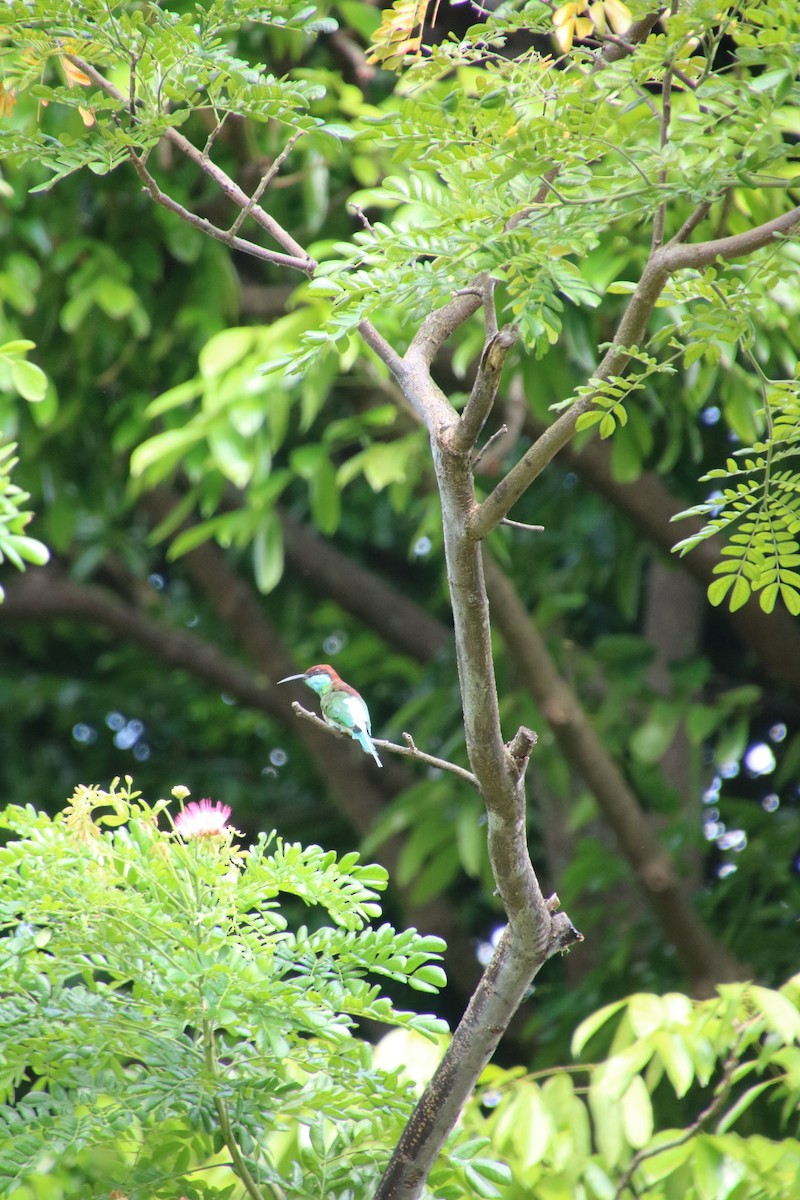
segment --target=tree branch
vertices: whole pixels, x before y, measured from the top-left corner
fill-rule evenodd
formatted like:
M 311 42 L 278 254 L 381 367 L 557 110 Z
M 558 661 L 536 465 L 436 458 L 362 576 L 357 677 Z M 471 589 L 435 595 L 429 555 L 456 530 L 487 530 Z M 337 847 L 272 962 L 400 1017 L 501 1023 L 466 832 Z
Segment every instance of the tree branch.
M 292 269 L 303 271 L 307 269 L 308 257 L 298 258 L 268 249 L 250 241 L 236 236 L 235 230 L 239 228 L 240 222 L 235 222 L 231 229 L 226 231 L 214 225 L 208 220 L 193 213 L 162 191 L 154 178 L 147 169 L 142 159 L 132 149 L 129 153 L 129 159 L 151 197 L 157 204 L 176 215 L 186 223 L 203 233 L 235 250 L 245 253 L 255 258 Z
M 598 67 L 617 61 L 634 53 L 637 45 L 645 40 L 666 9 L 666 5 L 632 23 L 625 32 L 624 40 L 613 35 L 606 35 L 606 39 L 597 62 Z
M 187 670 L 196 678 L 275 718 L 282 719 L 280 698 L 269 685 L 250 670 L 232 660 L 217 649 L 190 632 L 166 627 L 152 617 L 103 588 L 92 584 L 79 584 L 60 572 L 57 567 L 48 566 L 30 571 L 6 584 L 6 600 L 0 608 L 0 620 L 16 620 L 37 621 L 60 618 L 79 620 L 100 626 L 152 653 L 165 666 Z
M 426 319 L 408 349 L 397 381 L 430 434 L 433 460 L 441 502 L 446 566 L 453 613 L 457 661 L 468 756 L 487 810 L 488 851 L 495 883 L 508 918 L 508 927 L 436 1072 L 404 1130 L 375 1195 L 375 1200 L 417 1200 L 434 1159 L 536 974 L 554 952 L 580 937 L 564 914 L 551 915 L 535 874 L 527 848 L 525 816 L 526 804 L 520 766 L 503 742 L 494 672 L 488 604 L 479 544 L 466 530 L 467 515 L 476 507 L 470 448 L 455 452 L 450 438 L 458 417 L 430 375 L 430 362 L 448 335 L 480 305 L 482 295 L 462 294 Z
M 407 745 L 401 745 L 382 739 L 372 737 L 373 744 L 382 749 L 400 756 L 409 757 L 438 769 L 455 775 L 477 789 L 477 782 L 473 774 L 456 764 L 419 750 L 416 746 L 412 735 L 404 733 Z M 291 705 L 296 715 L 331 735 L 346 741 L 350 740 L 350 735 L 331 726 L 315 713 L 305 708 L 295 700 Z
M 360 334 L 365 342 L 378 356 L 399 380 L 403 371 L 403 361 L 401 357 L 378 331 L 371 322 L 364 320 L 358 326 Z
M 523 1000 L 531 979 L 548 958 L 583 939 L 562 912 L 553 915 L 548 951 L 530 977 L 521 976 L 519 970 L 519 950 L 510 926 L 506 928 L 443 1058 L 415 1108 L 374 1195 L 374 1200 L 412 1200 L 420 1195 L 439 1149 L 456 1122 L 466 1096 L 472 1091 L 481 1073 L 494 1052 L 507 1022 L 509 1005 L 515 1010 Z
M 743 256 L 769 245 L 776 237 L 787 236 L 800 226 L 800 205 L 781 216 L 743 233 L 696 244 L 671 242 L 657 250 L 651 255 L 622 318 L 612 343 L 592 378 L 603 382 L 625 371 L 631 357 L 626 349 L 642 343 L 654 307 L 670 275 L 679 270 L 709 265 L 718 258 L 729 259 Z M 593 406 L 597 392 L 591 392 L 573 403 L 539 438 L 481 505 L 471 513 L 468 523 L 470 537 L 483 539 L 509 511 L 533 481 L 571 439 L 579 417 Z
M 448 447 L 455 453 L 461 453 L 472 448 L 482 429 L 494 402 L 506 356 L 518 339 L 519 334 L 517 326 L 507 326 L 494 333 L 485 344 L 471 393 L 457 426 L 451 430 Z
M 800 225 L 800 205 L 768 222 L 738 234 L 693 244 L 670 242 L 659 253 L 662 266 L 669 274 L 681 269 L 707 266 L 719 258 L 725 260 L 745 256 L 765 247 L 779 237 L 791 235 Z
M 276 157 L 265 172 L 247 203 L 240 211 L 233 223 L 229 232 L 235 234 L 256 205 L 273 179 L 278 173 L 297 142 L 304 134 L 305 130 L 298 130 L 291 135 L 283 149 Z
M 643 1147 L 634 1154 L 626 1168 L 622 1173 L 617 1184 L 614 1200 L 619 1200 L 629 1188 L 633 1176 L 642 1163 L 653 1157 L 682 1145 L 702 1130 L 723 1108 L 732 1089 L 734 1073 L 739 1064 L 739 1055 L 747 1033 L 746 1028 L 738 1038 L 724 1064 L 722 1076 L 715 1088 L 710 1102 L 695 1118 L 691 1124 L 670 1140 L 660 1140 L 654 1145 Z
M 578 399 L 544 432 L 483 502 L 471 514 L 468 520 L 469 536 L 477 540 L 484 538 L 510 510 L 534 480 L 572 438 L 579 417 L 593 406 L 597 390 Z M 592 378 L 602 382 L 624 371 L 631 358 L 626 348 L 638 345 L 644 336 L 651 314 L 669 276 L 669 271 L 661 265 L 661 256 L 666 252 L 666 248 L 651 256 L 621 320 L 612 343 Z
M 439 349 L 458 327 L 479 309 L 483 302 L 482 291 L 476 287 L 475 291 L 466 291 L 458 294 L 442 308 L 433 311 L 423 322 L 412 340 L 405 357 L 407 364 L 412 362 L 429 368 Z
M 177 148 L 205 174 L 211 178 L 237 207 L 244 210 L 249 207 L 253 218 L 287 253 L 291 258 L 305 264 L 300 269 L 310 274 L 317 266 L 301 245 L 272 217 L 258 205 L 251 205 L 250 198 L 234 180 L 174 127 L 167 127 L 162 136 Z M 65 54 L 65 58 L 83 72 L 103 91 L 118 102 L 127 113 L 130 100 L 97 69 L 83 59 L 71 54 Z
M 185 221 L 227 245 L 261 259 L 312 275 L 317 265 L 302 246 L 267 212 L 214 162 L 171 125 L 162 135 L 217 185 L 225 195 L 243 212 L 247 212 L 287 253 L 285 259 L 235 235 L 236 221 L 229 232 L 218 229 L 209 222 L 204 222 L 164 193 L 155 181 L 145 185 L 153 198 Z M 440 311 L 442 317 L 433 312 L 428 331 L 433 341 L 439 336 L 439 326 L 443 326 L 441 342 L 480 306 L 481 298 L 458 296 Z M 403 365 L 401 358 L 368 319 L 358 325 L 362 337 L 398 379 L 406 371 L 414 371 L 414 355 L 409 364 Z M 82 71 L 103 91 L 127 111 L 130 101 L 116 86 L 91 64 L 73 54 L 66 54 L 65 58 Z M 131 156 L 143 167 L 142 160 L 131 150 Z M 288 154 L 292 138 L 282 154 Z
M 669 941 L 674 945 L 697 994 L 707 994 L 715 982 L 745 978 L 745 968 L 711 936 L 694 911 L 667 852 L 660 845 L 638 801 L 589 722 L 576 696 L 563 680 L 544 643 L 512 586 L 484 547 L 484 564 L 492 612 L 513 660 L 521 672 L 528 689 L 547 720 L 565 757 L 575 764 L 600 807 Z
M 669 131 L 671 118 L 672 100 L 672 69 L 668 65 L 663 74 L 661 93 L 661 110 L 659 120 L 659 140 L 660 148 L 663 153 L 669 142 Z M 667 207 L 667 203 L 664 199 L 659 205 L 654 216 L 652 232 L 651 250 L 656 250 L 663 244 Z M 666 164 L 659 169 L 658 176 L 658 184 L 663 187 L 667 184 L 668 174 Z M 674 13 L 676 0 L 672 0 L 672 12 Z
M 711 983 L 725 978 L 733 960 L 702 926 L 685 892 L 680 891 L 679 875 L 666 851 L 660 846 L 640 803 L 591 726 L 579 699 L 568 687 L 509 580 L 483 550 L 489 602 L 509 657 L 521 672 L 521 682 L 537 704 L 553 732 L 566 761 L 573 762 L 598 804 L 604 823 L 612 830 L 665 934 L 683 962 L 695 992 L 707 991 Z M 294 522 L 287 538 L 287 553 L 304 540 L 308 543 L 302 552 L 303 572 L 312 582 L 325 586 L 329 576 L 342 582 L 335 598 L 349 611 L 380 631 L 383 609 L 397 604 L 409 606 L 403 617 L 413 625 L 424 619 L 431 625 L 430 650 L 449 642 L 449 630 L 388 588 L 370 572 L 356 566 L 357 576 L 350 580 L 351 564 L 338 551 Z M 775 642 L 778 658 L 783 636 L 788 638 L 789 653 L 782 660 L 796 683 L 800 678 L 800 657 L 792 658 L 792 645 L 800 656 L 800 631 L 787 615 L 788 628 L 779 630 Z M 591 443 L 578 456 L 570 452 L 570 465 L 581 474 L 585 461 L 601 456 L 608 461 L 609 454 L 606 443 Z M 641 511 L 652 518 L 655 513 L 669 534 L 669 515 L 661 512 L 661 499 L 650 490 L 642 497 Z M 517 770 L 531 748 L 526 731 L 519 731 L 523 741 L 507 746 Z M 678 891 L 678 915 L 690 908 L 691 913 L 673 921 L 671 894 L 664 898 L 658 883 L 666 878 Z M 695 941 L 685 938 L 685 930 L 697 925 L 712 951 L 706 960 L 697 951 Z M 614 484 L 607 461 L 597 489 L 603 494 L 606 481 L 611 488 L 634 494 L 638 485 Z M 779 614 L 760 614 L 767 629 Z M 370 599 L 366 612 L 361 605 L 362 593 Z M 318 574 L 319 561 L 327 556 L 330 560 Z M 652 536 L 652 528 L 643 528 L 644 536 Z M 723 974 L 716 976 L 717 964 L 722 964 Z M 393 752 L 402 753 L 405 748 L 397 746 Z M 656 476 L 653 484 L 663 488 Z
M 684 242 L 699 224 L 703 221 L 710 211 L 713 202 L 710 199 L 699 204 L 686 220 L 677 232 L 670 240 L 667 244 L 671 245 Z

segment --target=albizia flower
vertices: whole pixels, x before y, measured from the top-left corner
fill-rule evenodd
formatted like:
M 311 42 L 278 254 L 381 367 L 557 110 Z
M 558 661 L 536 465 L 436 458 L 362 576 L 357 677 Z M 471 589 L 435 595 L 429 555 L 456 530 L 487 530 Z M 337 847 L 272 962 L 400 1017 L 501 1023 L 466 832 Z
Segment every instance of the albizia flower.
M 198 802 L 191 802 L 175 817 L 175 830 L 185 839 L 223 834 L 231 811 L 230 807 L 219 802 L 213 803 L 208 799 L 202 799 Z

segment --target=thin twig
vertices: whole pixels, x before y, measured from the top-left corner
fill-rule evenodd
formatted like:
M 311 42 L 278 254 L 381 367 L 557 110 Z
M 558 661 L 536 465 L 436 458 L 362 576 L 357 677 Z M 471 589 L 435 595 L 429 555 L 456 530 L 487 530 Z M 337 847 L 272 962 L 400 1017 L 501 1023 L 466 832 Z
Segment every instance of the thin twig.
M 503 525 L 528 531 L 538 532 L 542 532 L 546 529 L 543 525 L 537 524 L 530 524 L 507 518 L 503 518 L 499 523 Z
M 498 325 L 495 296 L 496 281 L 487 273 L 483 273 L 480 278 L 483 291 L 485 334 L 486 344 L 498 334 Z
M 235 1171 L 248 1195 L 254 1200 L 264 1200 L 264 1194 L 254 1179 L 241 1152 L 232 1128 L 227 1106 L 222 1096 L 214 1095 L 213 1102 L 219 1122 L 222 1137 L 229 1151 Z M 214 1034 L 204 1000 L 202 1021 L 206 1067 L 213 1077 L 217 1075 L 217 1062 L 214 1041 Z
M 672 72 L 676 78 L 680 80 L 687 88 L 694 92 L 698 87 L 698 83 L 685 74 L 680 68 L 673 64 L 672 68 Z
M 371 322 L 365 320 L 359 323 L 358 329 L 364 341 L 389 368 L 400 383 L 403 372 L 403 361 L 401 357 L 379 332 Z
M 507 424 L 502 424 L 487 440 L 483 447 L 473 456 L 472 463 L 473 471 L 477 468 L 484 456 L 497 441 L 505 436 L 508 432 L 508 428 Z
M 474 289 L 464 289 L 445 305 L 429 314 L 423 321 L 413 338 L 405 356 L 406 363 L 418 363 L 425 368 L 429 367 L 441 346 L 461 324 L 465 322 L 482 305 L 483 291 L 476 285 Z
M 209 134 L 202 152 L 203 156 L 208 158 L 211 150 L 216 139 L 222 130 L 228 117 L 231 115 L 229 111 L 225 111 L 222 115 L 222 117 L 217 119 L 216 123 Z
M 504 422 L 498 437 L 490 438 L 483 450 L 491 449 L 482 468 L 482 472 L 488 475 L 497 475 L 501 469 L 504 458 L 517 444 L 529 411 L 527 398 L 521 376 L 518 372 L 512 376 L 507 387 L 503 412 Z
M 672 84 L 673 76 L 671 64 L 667 64 L 662 80 L 661 101 L 661 110 L 659 118 L 659 145 L 662 155 L 669 143 L 671 115 L 672 109 Z M 655 251 L 663 244 L 666 219 L 667 204 L 666 197 L 659 205 L 654 216 L 652 233 L 651 250 Z M 668 180 L 668 172 L 666 166 L 662 164 L 658 173 L 658 185 L 665 188 Z M 671 11 L 674 16 L 677 8 L 677 0 L 672 0 Z
M 373 738 L 371 739 L 377 747 L 395 754 L 415 759 L 435 768 L 452 773 L 477 789 L 478 785 L 475 776 L 468 770 L 448 761 L 419 750 L 410 734 L 404 732 L 403 736 L 407 744 L 401 745 L 382 739 Z M 306 709 L 298 702 L 294 701 L 291 706 L 296 715 L 308 721 L 312 724 L 339 738 L 350 739 L 350 735 L 331 726 L 315 713 Z
M 351 69 L 359 86 L 364 90 L 373 80 L 376 68 L 366 61 L 366 57 L 363 51 L 352 38 L 348 37 L 340 28 L 328 35 L 328 41 L 335 53 L 337 53 Z
M 273 251 L 235 235 L 214 225 L 205 218 L 200 217 L 184 207 L 171 197 L 162 191 L 154 178 L 147 169 L 142 159 L 132 149 L 128 152 L 130 160 L 152 199 L 161 206 L 178 216 L 185 222 L 205 234 L 237 250 L 259 259 L 292 269 L 304 271 L 308 268 L 308 257 L 300 259 L 277 251 Z
M 297 130 L 291 136 L 283 149 L 278 155 L 264 174 L 255 190 L 245 206 L 241 210 L 229 230 L 230 234 L 235 234 L 256 206 L 272 180 L 277 174 L 296 143 L 304 134 L 305 130 Z
M 631 24 L 625 31 L 625 38 L 617 39 L 616 35 L 606 34 L 606 42 L 592 69 L 601 69 L 608 64 L 635 53 L 637 46 L 646 40 L 650 32 L 659 20 L 667 6 L 662 6 L 654 12 L 648 14 Z
M 365 230 L 374 236 L 375 231 L 370 221 L 360 206 L 354 202 L 350 202 L 349 206 L 357 218 L 362 224 Z
M 397 754 L 411 757 L 439 769 L 448 771 L 454 774 L 477 789 L 478 787 L 477 781 L 473 773 L 457 765 L 422 751 L 417 747 L 411 734 L 404 731 L 403 736 L 407 743 L 405 747 L 377 739 L 376 744 Z
M 177 148 L 205 174 L 215 182 L 229 199 L 240 208 L 248 206 L 249 197 L 233 179 L 174 127 L 167 127 L 162 136 Z M 274 218 L 257 204 L 252 209 L 253 218 L 287 253 L 282 260 L 269 259 L 309 274 L 313 273 L 316 265 L 304 249 Z M 82 71 L 107 94 L 127 109 L 128 100 L 119 89 L 91 64 L 76 55 L 64 54 L 65 58 Z M 221 240 L 226 240 L 214 231 L 216 227 L 210 226 L 203 231 Z M 171 211 L 180 212 L 180 206 Z M 255 253 L 247 248 L 246 253 Z M 257 256 L 263 258 L 265 254 L 261 253 Z
M 628 348 L 641 345 L 655 305 L 669 277 L 679 270 L 706 266 L 718 259 L 728 260 L 748 255 L 796 232 L 800 224 L 800 205 L 780 216 L 741 233 L 699 243 L 680 243 L 673 241 L 652 252 L 606 354 L 592 377 L 599 383 L 597 389 L 580 397 L 549 427 L 471 515 L 468 522 L 471 537 L 482 539 L 505 516 L 533 481 L 571 439 L 579 416 L 591 408 L 605 380 L 624 372 L 631 358 Z
M 668 245 L 680 243 L 684 242 L 691 234 L 694 230 L 706 217 L 712 206 L 712 201 L 703 201 L 690 215 L 670 241 Z

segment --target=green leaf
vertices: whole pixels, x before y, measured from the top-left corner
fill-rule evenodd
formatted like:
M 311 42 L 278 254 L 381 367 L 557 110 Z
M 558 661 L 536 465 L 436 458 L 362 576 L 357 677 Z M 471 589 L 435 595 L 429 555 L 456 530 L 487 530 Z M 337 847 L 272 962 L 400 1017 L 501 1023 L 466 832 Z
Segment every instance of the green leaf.
M 43 371 L 35 364 L 22 360 L 12 361 L 11 368 L 11 375 L 15 388 L 23 398 L 31 402 L 38 402 L 44 399 L 47 389 L 47 378 Z
M 202 377 L 209 378 L 221 375 L 234 366 L 240 363 L 255 347 L 259 331 L 253 327 L 232 327 L 217 334 L 208 341 L 200 352 L 198 361 Z
M 631 751 L 639 761 L 648 764 L 653 764 L 660 761 L 673 740 L 681 718 L 681 711 L 678 706 L 665 702 L 656 702 L 647 722 L 634 732 L 630 740 Z
M 751 589 L 750 585 L 743 575 L 737 575 L 735 579 L 731 595 L 729 607 L 731 612 L 735 612 L 746 604 L 750 597 L 751 593 Z
M 748 987 L 748 995 L 755 1003 L 757 1009 L 763 1017 L 768 1028 L 778 1034 L 787 1043 L 800 1040 L 800 1012 L 790 1000 L 779 992 L 753 984 Z
M 283 574 L 284 554 L 283 532 L 278 516 L 274 512 L 265 515 L 253 543 L 253 555 L 256 583 L 262 593 L 267 594 L 277 586 Z
M 583 1173 L 583 1178 L 589 1189 L 591 1195 L 599 1200 L 616 1200 L 617 1194 L 617 1188 L 610 1177 L 597 1162 L 591 1161 L 586 1164 Z
M 480 815 L 477 805 L 464 803 L 459 809 L 456 821 L 455 830 L 461 864 L 466 873 L 472 878 L 478 879 L 486 857 L 486 831 L 480 820 Z
M 119 320 L 129 315 L 137 304 L 137 298 L 135 292 L 128 286 L 109 276 L 103 276 L 96 281 L 94 293 L 96 303 L 108 316 L 115 320 Z
M 226 513 L 193 525 L 179 534 L 170 545 L 167 552 L 167 557 L 170 561 L 174 561 L 215 536 L 221 529 L 230 524 L 230 514 Z
M 700 746 L 719 725 L 725 716 L 713 705 L 693 704 L 689 706 L 685 721 L 687 733 L 693 746 Z
M 573 1035 L 571 1043 L 571 1051 L 574 1056 L 579 1056 L 590 1039 L 617 1013 L 626 1005 L 626 1000 L 622 999 L 606 1005 L 580 1023 Z
M 782 584 L 780 588 L 781 597 L 787 609 L 791 615 L 796 616 L 800 615 L 800 592 L 786 584 Z
M 599 428 L 600 437 L 606 439 L 612 435 L 616 427 L 616 422 L 614 416 L 610 413 L 605 413 L 600 421 Z
M 137 478 L 148 474 L 151 482 L 158 482 L 170 474 L 180 462 L 187 450 L 205 438 L 205 425 L 199 422 L 195 422 L 181 428 L 160 433 L 145 441 L 132 452 L 130 466 L 132 477 Z
M 518 1094 L 509 1114 L 513 1121 L 513 1140 L 518 1149 L 524 1166 L 529 1169 L 543 1160 L 556 1134 L 553 1118 L 544 1101 L 541 1088 L 536 1083 L 529 1083 L 518 1088 Z
M 244 489 L 250 481 L 254 473 L 253 444 L 237 432 L 226 418 L 212 422 L 208 432 L 208 444 L 215 466 L 237 489 Z M 267 466 L 270 460 L 268 456 Z
M 579 432 L 594 425 L 602 421 L 605 415 L 604 411 L 597 409 L 591 409 L 581 414 L 577 418 L 575 427 L 577 432 Z
M 472 1164 L 465 1164 L 464 1169 L 465 1177 L 473 1192 L 478 1196 L 487 1200 L 494 1200 L 502 1194 L 494 1182 L 488 1178 Z
M 0 533 L 0 549 L 10 557 L 9 548 L 12 547 L 20 559 L 40 566 L 46 564 L 50 558 L 49 550 L 40 540 L 24 535 Z
M 339 0 L 338 8 L 348 25 L 357 32 L 364 41 L 369 43 L 381 22 L 380 11 L 365 5 L 359 0 Z
M 653 1109 L 650 1094 L 641 1075 L 635 1075 L 621 1100 L 622 1124 L 626 1139 L 633 1149 L 640 1149 L 646 1145 L 652 1136 L 654 1125 Z
M 145 415 L 148 419 L 152 419 L 176 408 L 188 404 L 199 397 L 202 393 L 203 385 L 201 380 L 193 379 L 167 390 L 150 403 L 145 410 Z
M 434 993 L 439 991 L 446 986 L 447 978 L 443 969 L 435 965 L 429 965 L 419 968 L 408 980 L 409 984 L 417 990 Z
M 664 1067 L 676 1094 L 679 1098 L 685 1095 L 694 1080 L 695 1071 L 694 1064 L 684 1041 L 679 1035 L 663 1032 L 656 1035 L 655 1040 L 658 1055 Z
M 317 126 L 315 130 L 316 133 L 322 133 L 335 139 L 340 142 L 352 140 L 356 135 L 357 131 L 351 126 L 342 123 L 326 122 Z
M 739 1118 L 763 1092 L 775 1085 L 775 1080 L 771 1079 L 753 1086 L 745 1091 L 736 1101 L 728 1111 L 723 1114 L 716 1124 L 716 1132 L 721 1134 L 731 1128 Z
M 715 580 L 709 585 L 707 592 L 709 602 L 715 607 L 719 606 L 723 601 L 733 585 L 733 576 L 725 576 Z

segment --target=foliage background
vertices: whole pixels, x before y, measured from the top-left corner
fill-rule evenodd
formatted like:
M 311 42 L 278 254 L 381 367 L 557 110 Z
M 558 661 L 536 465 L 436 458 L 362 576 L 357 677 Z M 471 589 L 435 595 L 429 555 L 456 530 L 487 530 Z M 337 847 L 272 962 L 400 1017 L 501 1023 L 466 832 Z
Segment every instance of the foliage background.
M 53 564 L 19 578 L 3 567 L 0 777 L 4 797 L 54 811 L 79 781 L 130 773 L 153 796 L 176 780 L 234 806 L 236 824 L 250 834 L 266 828 L 345 852 L 357 842 L 391 868 L 391 917 L 447 937 L 450 989 L 439 1002 L 442 1016 L 457 1017 L 501 916 L 492 895 L 478 800 L 454 779 L 389 762 L 380 777 L 339 745 L 301 729 L 271 680 L 328 659 L 368 697 L 376 733 L 396 741 L 407 728 L 422 748 L 465 761 L 437 513 L 424 439 L 380 366 L 349 331 L 367 306 L 388 338 L 402 345 L 427 307 L 473 276 L 476 263 L 458 256 L 477 239 L 487 256 L 502 252 L 485 236 L 489 183 L 464 171 L 455 130 L 512 141 L 519 175 L 539 176 L 538 125 L 517 103 L 526 75 L 510 67 L 498 100 L 484 94 L 480 67 L 464 64 L 416 98 L 363 54 L 380 14 L 367 4 L 341 3 L 330 10 L 340 27 L 291 31 L 250 24 L 229 35 L 238 55 L 292 81 L 280 102 L 328 123 L 335 132 L 299 138 L 269 192 L 269 212 L 324 264 L 314 285 L 213 242 L 152 204 L 127 165 L 108 174 L 70 173 L 46 191 L 50 175 L 30 154 L 10 158 L 3 182 L 0 342 L 29 337 L 50 385 L 40 402 L 21 399 L 7 370 L 0 378 L 1 433 L 22 448 L 15 479 L 31 496 L 35 534 L 52 549 Z M 697 481 L 764 436 L 762 378 L 795 378 L 798 358 L 796 246 L 674 288 L 653 323 L 667 352 L 671 323 L 705 352 L 675 356 L 673 375 L 648 375 L 609 442 L 590 441 L 585 431 L 526 494 L 513 516 L 546 527 L 542 535 L 502 529 L 491 536 L 492 554 L 679 872 L 714 941 L 771 987 L 793 971 L 800 851 L 800 644 L 796 624 L 779 604 L 769 623 L 752 600 L 734 618 L 703 600 L 713 567 L 706 544 L 678 560 L 666 556 L 678 535 L 670 516 L 713 497 L 717 481 Z M 506 729 L 525 723 L 540 733 L 531 773 L 531 838 L 537 869 L 585 933 L 586 945 L 550 967 L 506 1042 L 504 1063 L 563 1061 L 574 1027 L 590 1010 L 633 991 L 696 986 L 639 890 L 586 778 L 548 720 L 552 698 L 537 690 L 509 622 L 496 621 L 496 659 Z M 597 345 L 609 339 L 645 257 L 659 192 L 610 204 L 632 167 L 608 159 L 606 235 L 597 239 L 598 204 L 569 207 L 560 231 L 547 230 L 549 275 L 526 263 L 542 294 L 504 295 L 532 352 L 510 358 L 496 418 L 511 431 L 482 462 L 486 491 L 593 369 Z M 752 24 L 789 33 L 749 48 L 755 67 L 748 85 L 738 80 L 739 121 L 723 145 L 728 99 L 721 98 L 710 132 L 687 119 L 668 186 L 674 224 L 688 212 L 703 172 L 730 175 L 712 222 L 717 237 L 777 216 L 794 190 L 797 69 L 781 46 L 797 34 L 790 6 L 749 6 Z M 213 142 L 216 160 L 249 191 L 287 143 L 285 121 L 228 118 Z M 80 145 L 86 93 L 66 79 L 47 108 L 33 85 L 5 119 L 19 137 L 35 127 Z M 186 208 L 224 226 L 235 213 L 190 165 L 161 142 L 152 160 Z M 483 336 L 477 320 L 462 329 L 436 371 L 448 395 L 468 394 Z M 643 152 L 656 154 L 643 104 L 624 118 Z M 442 15 L 430 73 L 442 65 L 458 9 Z M 301 336 L 328 321 L 328 354 L 309 359 Z M 181 128 L 199 145 L 214 125 L 202 107 Z M 352 200 L 368 213 L 387 262 L 374 258 Z M 283 353 L 293 362 L 276 375 L 256 368 Z M 202 543 L 192 529 L 206 520 L 222 544 Z M 723 67 L 731 46 L 720 37 L 708 57 Z M 189 520 L 182 544 L 165 539 Z M 575 120 L 575 138 L 598 136 Z M 578 168 L 564 187 L 586 186 Z M 330 317 L 337 287 L 349 293 Z M 343 272 L 349 254 L 364 270 Z

